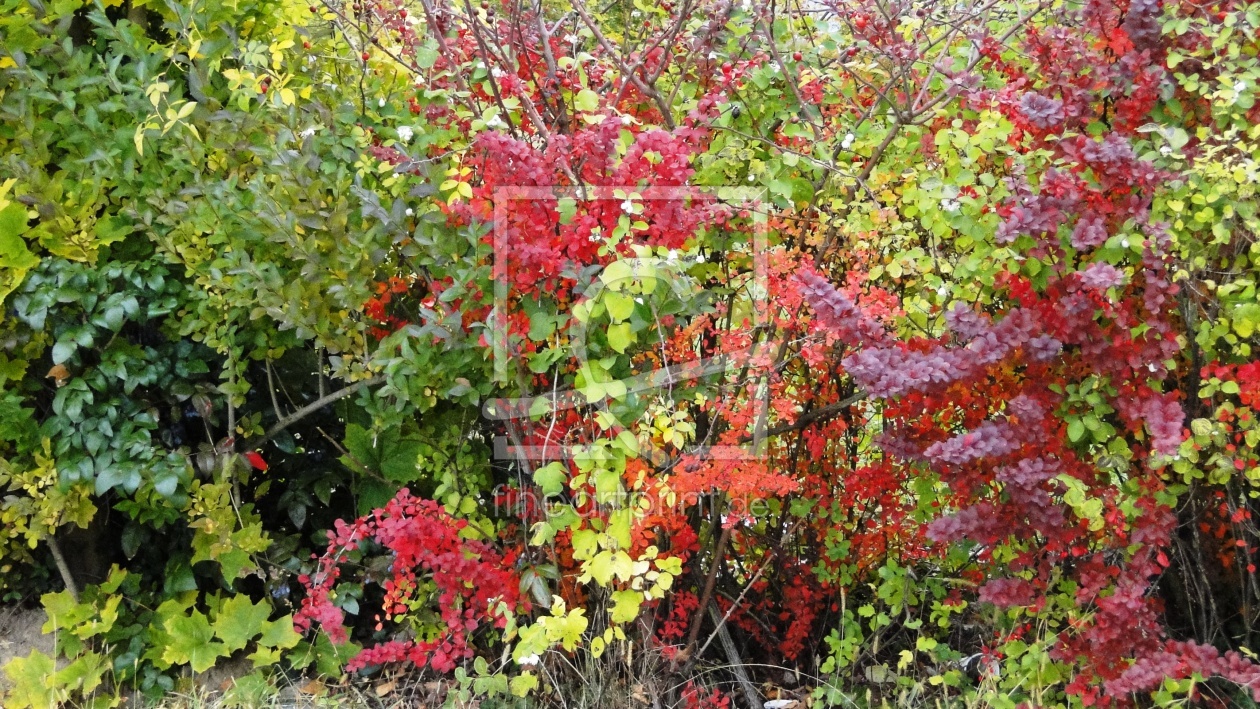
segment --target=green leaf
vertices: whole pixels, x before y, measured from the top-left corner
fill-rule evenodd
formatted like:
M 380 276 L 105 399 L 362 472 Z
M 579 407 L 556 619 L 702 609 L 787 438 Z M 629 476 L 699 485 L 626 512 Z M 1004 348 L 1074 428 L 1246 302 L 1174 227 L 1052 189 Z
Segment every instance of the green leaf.
M 52 351 L 52 359 L 54 364 L 61 364 L 69 360 L 78 347 L 76 342 L 72 340 L 65 340 L 63 339 L 54 344 Z
M 640 446 L 637 438 L 630 430 L 623 430 L 617 434 L 617 440 L 625 450 L 628 455 L 633 456 L 637 456 L 640 451 Z
M 1247 338 L 1251 337 L 1260 323 L 1260 303 L 1247 303 L 1234 309 L 1231 315 L 1233 329 L 1240 337 Z
M 610 618 L 614 623 L 625 624 L 633 621 L 638 617 L 643 599 L 643 595 L 640 591 L 628 590 L 621 590 L 613 593 L 612 598 L 614 605 L 610 612 Z
M 214 633 L 206 616 L 199 611 L 194 611 L 188 616 L 181 616 L 168 620 L 163 626 L 171 641 L 161 655 L 165 661 L 175 664 L 189 664 L 195 672 L 204 672 L 214 665 L 219 659 L 230 654 L 226 644 L 214 640 Z
M 510 690 L 513 695 L 519 697 L 524 697 L 539 686 L 539 680 L 532 672 L 526 671 L 512 678 L 509 684 Z
M 30 707 L 41 709 L 54 706 L 56 696 L 46 684 L 54 677 L 56 668 L 54 660 L 49 656 L 37 650 L 32 650 L 28 656 L 14 658 L 4 665 L 4 672 L 11 682 L 11 686 L 5 697 L 5 706 L 14 709 L 26 709 Z
M 559 494 L 565 487 L 568 477 L 563 465 L 559 462 L 553 462 L 536 470 L 533 475 L 535 483 L 539 485 L 544 495 L 549 497 Z
M 26 272 L 38 265 L 40 259 L 30 251 L 21 235 L 27 229 L 27 218 L 25 206 L 15 202 L 0 210 L 0 269 L 7 269 L 12 271 L 8 278 L 0 281 L 0 302 L 23 281 Z
M 595 92 L 589 89 L 583 89 L 575 95 L 573 100 L 575 109 L 579 111 L 588 112 L 596 110 L 599 105 L 599 95 Z
M 223 603 L 215 619 L 214 628 L 215 635 L 224 642 L 230 653 L 242 649 L 257 635 L 262 632 L 262 627 L 269 617 L 271 609 L 263 603 L 254 604 L 245 594 L 238 594 L 230 598 Z
M 263 622 L 261 636 L 257 641 L 260 646 L 288 649 L 295 647 L 302 638 L 294 629 L 292 616 L 285 616 L 272 621 Z
M 612 291 L 619 291 L 627 287 L 633 278 L 633 271 L 630 264 L 625 261 L 614 261 L 606 266 L 600 274 L 601 281 Z
M 1068 436 L 1071 442 L 1078 442 L 1083 436 L 1085 432 L 1085 425 L 1081 419 L 1074 419 L 1068 422 Z
M 96 225 L 96 234 L 98 246 L 105 246 L 122 240 L 133 231 L 134 227 L 128 218 L 121 216 L 115 216 L 97 220 Z M 184 106 L 196 108 L 194 103 L 189 103 Z
M 611 318 L 614 323 L 622 322 L 630 318 L 635 308 L 635 303 L 633 297 L 627 294 L 622 293 L 609 290 L 604 293 L 603 300 Z
M 607 332 L 607 336 L 610 347 L 619 353 L 624 353 L 629 346 L 635 342 L 637 338 L 631 330 L 630 324 L 625 322 L 614 325 L 610 325 Z

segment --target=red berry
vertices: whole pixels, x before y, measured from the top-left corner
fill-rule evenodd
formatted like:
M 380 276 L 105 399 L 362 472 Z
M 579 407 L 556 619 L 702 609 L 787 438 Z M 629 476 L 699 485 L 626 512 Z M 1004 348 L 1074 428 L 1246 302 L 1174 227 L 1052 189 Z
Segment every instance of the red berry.
M 370 57 L 369 53 L 365 51 L 366 52 L 363 52 L 361 56 L 363 61 L 368 61 Z
M 311 45 L 309 41 L 304 41 L 303 44 L 303 48 L 306 49 L 310 49 Z
M 793 53 L 793 59 L 798 62 L 802 61 L 804 55 L 800 52 L 798 51 Z
M 730 62 L 726 62 L 722 64 L 721 69 L 724 74 L 728 74 L 732 71 L 732 66 Z

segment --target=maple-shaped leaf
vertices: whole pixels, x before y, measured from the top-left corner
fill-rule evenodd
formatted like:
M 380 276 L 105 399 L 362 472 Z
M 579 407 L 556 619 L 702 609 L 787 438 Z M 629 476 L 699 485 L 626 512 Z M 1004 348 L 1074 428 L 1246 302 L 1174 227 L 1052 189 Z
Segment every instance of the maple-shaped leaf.
M 181 616 L 170 619 L 164 625 L 170 641 L 161 655 L 165 661 L 175 664 L 190 664 L 194 672 L 204 672 L 214 665 L 218 659 L 228 655 L 227 647 L 223 642 L 213 641 L 214 633 L 206 616 L 197 610 L 189 616 Z
M 48 655 L 33 649 L 27 657 L 15 657 L 4 666 L 4 672 L 11 684 L 6 699 L 15 706 L 30 706 L 35 707 L 51 705 L 57 697 L 49 688 L 55 672 L 55 661 Z
M 274 621 L 270 621 L 263 624 L 262 634 L 258 641 L 259 646 L 272 647 L 286 649 L 295 647 L 302 637 L 294 630 L 292 616 L 284 616 Z
M 262 632 L 271 610 L 266 604 L 260 603 L 254 604 L 246 595 L 236 595 L 224 602 L 215 619 L 214 628 L 215 635 L 225 643 L 231 653 L 242 649 L 257 635 Z

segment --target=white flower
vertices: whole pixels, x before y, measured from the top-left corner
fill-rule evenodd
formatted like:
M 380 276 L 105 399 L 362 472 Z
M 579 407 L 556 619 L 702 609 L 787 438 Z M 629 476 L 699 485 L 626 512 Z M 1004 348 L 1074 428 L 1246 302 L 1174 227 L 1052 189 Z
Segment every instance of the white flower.
M 621 203 L 621 207 L 623 211 L 630 214 L 634 213 L 634 203 L 631 199 L 627 199 Z
M 1130 243 L 1128 239 L 1124 238 L 1123 240 L 1122 238 L 1121 246 L 1124 248 L 1129 248 Z
M 486 123 L 487 127 L 498 127 L 504 125 L 502 121 L 499 116 L 495 115 L 490 118 Z
M 1246 90 L 1246 82 L 1242 80 L 1238 80 L 1234 85 L 1233 88 L 1235 92 L 1240 94 Z
M 1172 151 L 1171 147 L 1167 145 L 1164 145 L 1159 148 L 1160 155 L 1166 156 L 1171 155 Z
M 670 249 L 667 254 L 666 259 L 667 263 L 673 263 L 677 261 L 678 255 L 676 249 Z
M 522 666 L 530 666 L 537 665 L 541 658 L 536 654 L 532 654 L 523 657 L 518 660 L 518 664 Z
M 771 61 L 768 65 L 772 72 L 777 73 L 780 71 L 780 65 L 776 62 Z
M 755 175 L 754 175 L 750 173 L 747 178 L 749 182 L 751 182 L 755 181 Z
M 641 12 L 638 10 L 634 10 L 631 14 L 632 18 L 637 18 L 641 16 Z
M 708 59 L 712 60 L 716 59 L 718 55 L 715 51 L 711 51 L 708 55 Z
M 496 66 L 491 69 L 491 73 L 492 77 L 497 79 L 502 77 L 506 74 L 503 70 Z
M 851 148 L 855 140 L 855 135 L 851 132 L 846 134 L 842 141 L 842 145 L 841 146 L 843 150 L 847 150 Z
M 301 131 L 298 135 L 302 138 L 308 138 L 314 135 L 317 129 L 313 126 Z
M 698 253 L 696 257 L 697 263 L 701 263 L 705 262 L 705 257 L 703 253 Z
M 411 208 L 407 208 L 405 211 L 406 216 L 410 217 L 414 215 L 414 210 Z
M 409 143 L 413 136 L 413 128 L 406 126 L 402 126 L 397 129 L 398 138 L 404 143 Z
M 953 213 L 958 211 L 961 205 L 959 201 L 955 199 L 946 198 L 941 200 L 941 206 L 945 211 Z
M 628 126 L 633 123 L 633 119 L 629 114 L 621 116 L 621 124 Z
M 380 98 L 378 101 L 378 107 L 382 107 L 381 108 L 385 107 L 386 103 L 386 102 L 385 98 Z
M 579 41 L 579 37 L 575 34 L 569 33 L 564 36 L 564 41 L 571 43 L 576 43 Z

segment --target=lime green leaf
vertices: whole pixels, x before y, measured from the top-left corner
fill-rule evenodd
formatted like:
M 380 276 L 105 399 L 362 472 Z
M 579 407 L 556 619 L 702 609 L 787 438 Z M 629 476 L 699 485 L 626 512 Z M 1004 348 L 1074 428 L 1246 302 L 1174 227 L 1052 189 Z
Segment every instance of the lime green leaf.
M 164 624 L 165 630 L 170 637 L 170 642 L 166 647 L 162 656 L 165 661 L 175 664 L 190 664 L 194 672 L 204 672 L 214 665 L 218 659 L 230 654 L 225 644 L 214 640 L 214 633 L 206 616 L 198 611 L 193 611 L 192 615 L 177 617 L 169 620 Z
M 520 697 L 524 697 L 539 686 L 539 680 L 532 672 L 526 671 L 512 678 L 509 685 L 511 693 L 515 696 Z
M 624 353 L 629 346 L 635 342 L 637 338 L 631 330 L 630 323 L 622 323 L 609 326 L 607 333 L 609 345 L 612 349 L 620 353 Z
M 574 106 L 576 110 L 586 112 L 594 111 L 598 108 L 599 102 L 599 95 L 595 92 L 589 89 L 583 89 L 574 96 Z
M 613 593 L 612 598 L 614 605 L 610 612 L 612 622 L 622 624 L 632 622 L 638 617 L 643 597 L 642 592 L 631 590 L 621 590 Z
M 270 613 L 270 608 L 263 603 L 253 604 L 247 596 L 240 594 L 232 597 L 224 602 L 215 620 L 214 627 L 215 633 L 225 644 L 230 652 L 243 649 L 253 637 L 259 634 Z
M 30 707 L 41 709 L 54 706 L 57 697 L 45 683 L 53 679 L 56 669 L 54 660 L 49 656 L 37 650 L 32 650 L 27 657 L 18 657 L 8 662 L 4 667 L 4 672 L 11 682 L 11 686 L 5 698 L 5 706 L 15 709 L 26 709 Z
M 613 322 L 620 322 L 629 319 L 633 312 L 636 304 L 630 295 L 610 290 L 604 294 L 603 299 L 606 307 Z
M 559 462 L 553 462 L 534 471 L 534 480 L 540 487 L 544 495 L 550 497 L 562 492 L 567 482 L 568 477 L 563 465 Z

